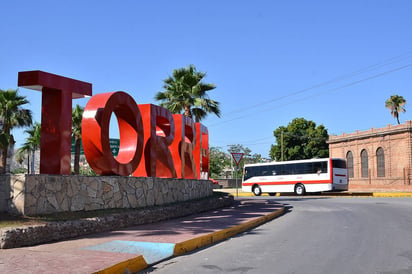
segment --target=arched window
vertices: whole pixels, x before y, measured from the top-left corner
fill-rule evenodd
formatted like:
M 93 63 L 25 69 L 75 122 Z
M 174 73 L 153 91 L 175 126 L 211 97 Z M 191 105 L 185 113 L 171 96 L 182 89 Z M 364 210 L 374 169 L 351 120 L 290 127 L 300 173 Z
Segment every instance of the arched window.
M 349 178 L 353 178 L 354 176 L 354 168 L 353 159 L 353 155 L 351 151 L 348 151 L 346 156 L 347 162 L 348 176 Z
M 361 177 L 364 178 L 368 178 L 369 176 L 368 168 L 369 170 L 368 163 L 368 154 L 366 150 L 365 149 L 361 151 Z
M 385 177 L 385 163 L 384 152 L 383 148 L 379 147 L 376 152 L 377 162 L 377 176 L 380 177 Z

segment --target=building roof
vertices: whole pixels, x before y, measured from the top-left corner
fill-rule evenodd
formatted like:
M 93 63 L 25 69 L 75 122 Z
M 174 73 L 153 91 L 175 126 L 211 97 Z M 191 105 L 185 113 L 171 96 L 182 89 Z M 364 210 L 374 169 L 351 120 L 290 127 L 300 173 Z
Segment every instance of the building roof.
M 410 120 L 403 124 L 397 125 L 388 125 L 383 128 L 371 128 L 370 130 L 362 131 L 357 131 L 353 133 L 344 133 L 341 135 L 330 135 L 327 143 L 330 144 L 361 139 L 365 139 L 373 137 L 390 135 L 403 133 L 406 132 L 412 132 L 412 121 Z

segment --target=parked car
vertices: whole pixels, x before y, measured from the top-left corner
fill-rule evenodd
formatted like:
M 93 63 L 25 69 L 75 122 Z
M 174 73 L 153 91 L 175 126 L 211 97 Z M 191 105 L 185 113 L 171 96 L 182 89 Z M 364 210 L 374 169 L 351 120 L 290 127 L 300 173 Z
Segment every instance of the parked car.
M 216 180 L 211 178 L 208 179 L 211 181 L 212 181 L 212 183 L 217 185 L 218 184 L 220 183 Z
M 224 186 L 220 185 L 218 181 L 214 179 L 210 178 L 209 179 L 213 184 L 213 189 L 219 189 L 223 187 Z

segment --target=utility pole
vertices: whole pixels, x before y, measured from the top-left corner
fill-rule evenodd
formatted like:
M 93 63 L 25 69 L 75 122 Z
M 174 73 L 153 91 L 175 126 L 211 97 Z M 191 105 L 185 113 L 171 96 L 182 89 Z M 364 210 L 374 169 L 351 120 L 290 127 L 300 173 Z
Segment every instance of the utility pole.
M 281 161 L 285 160 L 284 159 L 284 151 L 283 136 L 283 130 L 281 133 Z
M 232 157 L 230 162 L 231 166 L 231 177 L 233 180 L 233 159 Z

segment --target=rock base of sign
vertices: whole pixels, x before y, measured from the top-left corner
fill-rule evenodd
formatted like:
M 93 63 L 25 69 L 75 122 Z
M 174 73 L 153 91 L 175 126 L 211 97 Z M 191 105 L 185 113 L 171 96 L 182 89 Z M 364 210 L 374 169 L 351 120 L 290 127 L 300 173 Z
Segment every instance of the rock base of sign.
M 8 176 L 0 176 L 0 211 L 29 216 L 33 216 L 63 212 L 88 211 L 106 209 L 129 209 L 163 205 L 208 197 L 213 195 L 213 184 L 207 180 L 132 177 L 116 176 L 98 176 L 32 175 L 10 175 Z
M 223 207 L 231 206 L 234 201 L 233 196 L 229 195 L 220 195 L 216 194 L 207 198 L 168 205 L 143 208 L 119 213 L 109 214 L 103 216 L 69 221 L 56 221 L 38 225 L 32 226 L 13 227 L 0 229 L 0 249 L 15 248 L 25 246 L 29 246 L 67 239 L 82 236 L 89 234 L 114 230 L 132 226 L 156 222 L 203 212 Z

